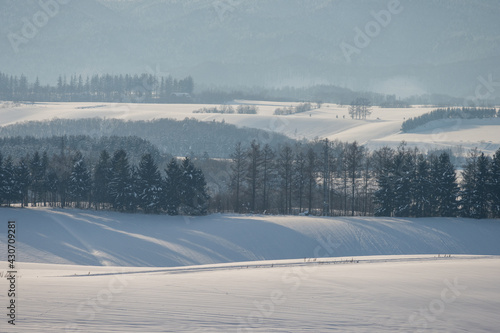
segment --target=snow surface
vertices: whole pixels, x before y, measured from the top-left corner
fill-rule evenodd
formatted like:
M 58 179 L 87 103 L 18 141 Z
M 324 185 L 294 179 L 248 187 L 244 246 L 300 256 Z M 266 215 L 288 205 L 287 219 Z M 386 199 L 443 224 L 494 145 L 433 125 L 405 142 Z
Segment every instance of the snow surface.
M 481 220 L 442 218 L 408 219 L 360 217 L 249 216 L 217 214 L 201 217 L 175 217 L 67 209 L 29 208 L 0 208 L 1 221 L 16 220 L 17 271 L 16 326 L 9 325 L 4 314 L 0 322 L 0 332 L 472 332 L 494 332 L 500 324 L 497 313 L 500 302 L 500 241 L 500 223 L 496 220 Z M 6 310 L 8 289 L 6 251 L 0 254 L 0 305 Z M 0 231 L 0 249 L 6 248 L 6 229 Z
M 100 212 L 71 209 L 16 209 L 0 208 L 0 216 L 18 221 L 18 260 L 23 262 L 107 266 L 145 266 L 164 267 L 262 260 L 378 255 L 441 254 L 461 254 L 500 255 L 500 223 L 496 220 L 477 220 L 457 218 L 424 218 L 420 219 L 404 218 L 347 217 L 257 216 L 215 214 L 201 217 L 174 217 L 163 215 L 128 214 L 112 212 Z M 0 248 L 5 247 L 6 229 L 0 233 Z
M 0 322 L 0 331 L 5 332 L 434 332 L 495 332 L 499 325 L 500 289 L 497 284 L 500 273 L 500 257 L 453 256 L 449 258 L 391 256 L 374 258 L 351 258 L 347 261 L 296 262 L 266 261 L 231 268 L 220 266 L 199 266 L 195 268 L 138 270 L 131 268 L 93 267 L 19 263 L 17 311 L 18 317 L 16 327 L 8 326 L 4 319 Z M 0 280 L 0 289 L 7 290 L 6 278 Z
M 187 117 L 207 121 L 223 121 L 241 127 L 251 127 L 281 133 L 295 139 L 336 139 L 351 142 L 355 140 L 373 149 L 386 145 L 395 147 L 404 139 L 410 146 L 418 146 L 423 149 L 446 148 L 458 146 L 468 149 L 476 147 L 490 154 L 500 147 L 499 119 L 474 120 L 446 120 L 434 121 L 426 127 L 420 128 L 413 133 L 400 133 L 402 121 L 411 117 L 415 117 L 433 110 L 433 107 L 417 106 L 410 108 L 386 108 L 372 107 L 373 113 L 367 120 L 350 120 L 347 107 L 333 104 L 323 104 L 321 108 L 298 114 L 283 116 L 273 116 L 275 108 L 296 105 L 296 103 L 237 101 L 233 104 L 252 104 L 259 108 L 258 115 L 222 114 L 207 114 L 191 113 L 195 110 L 214 105 L 188 104 L 156 104 L 94 103 L 45 103 L 13 105 L 12 103 L 4 103 L 0 110 L 0 126 L 31 120 L 48 120 L 56 118 L 65 118 L 72 119 L 97 117 L 130 120 L 149 120 L 163 118 L 182 120 Z

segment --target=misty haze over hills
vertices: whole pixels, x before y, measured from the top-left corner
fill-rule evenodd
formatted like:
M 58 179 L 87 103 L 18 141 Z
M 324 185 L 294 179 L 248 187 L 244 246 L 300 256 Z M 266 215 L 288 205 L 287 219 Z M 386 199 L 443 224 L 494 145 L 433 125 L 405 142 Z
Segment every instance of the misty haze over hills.
M 2 1 L 0 5 L 0 62 L 2 71 L 14 75 L 25 74 L 32 81 L 38 76 L 43 83 L 55 83 L 59 74 L 146 73 L 183 77 L 190 74 L 202 86 L 218 85 L 222 87 L 255 86 L 272 87 L 332 84 L 353 89 L 395 94 L 401 97 L 425 93 L 441 93 L 464 97 L 474 95 L 479 84 L 483 93 L 500 94 L 500 67 L 498 62 L 500 55 L 500 2 L 493 0 L 467 1 L 454 0 L 397 2 L 384 0 L 357 1 L 339 0 L 308 1 L 304 0 L 247 1 L 239 0 L 149 0 L 127 1 L 110 0 L 62 1 L 30 1 Z

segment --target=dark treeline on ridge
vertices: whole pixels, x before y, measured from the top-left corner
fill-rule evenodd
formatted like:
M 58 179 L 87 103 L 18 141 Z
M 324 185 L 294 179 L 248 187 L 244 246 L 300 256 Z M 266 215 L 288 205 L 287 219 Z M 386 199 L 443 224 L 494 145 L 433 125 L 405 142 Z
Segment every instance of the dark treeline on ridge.
M 0 100 L 24 101 L 33 102 L 113 102 L 136 103 L 183 103 L 192 102 L 192 95 L 194 88 L 194 82 L 192 78 L 177 79 L 170 76 L 166 77 L 160 77 L 151 74 L 131 75 L 113 75 L 109 74 L 86 76 L 78 75 L 72 75 L 68 78 L 60 75 L 56 86 L 42 85 L 37 78 L 34 82 L 29 82 L 26 76 L 10 76 L 0 72 Z
M 404 132 L 408 132 L 418 127 L 426 124 L 430 122 L 435 120 L 448 119 L 480 119 L 489 118 L 500 117 L 500 110 L 497 112 L 496 108 L 491 108 L 464 107 L 460 108 L 442 108 L 436 109 L 428 113 L 415 117 L 409 119 L 403 122 L 401 129 Z

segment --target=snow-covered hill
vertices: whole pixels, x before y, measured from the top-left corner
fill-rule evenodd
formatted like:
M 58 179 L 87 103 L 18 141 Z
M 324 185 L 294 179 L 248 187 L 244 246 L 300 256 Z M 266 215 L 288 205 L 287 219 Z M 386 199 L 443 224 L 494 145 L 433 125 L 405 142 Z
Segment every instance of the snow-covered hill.
M 9 325 L 5 316 L 0 322 L 0 332 L 312 332 L 340 331 L 345 332 L 493 332 L 500 324 L 497 314 L 500 296 L 498 281 L 500 277 L 500 223 L 496 220 L 476 220 L 453 218 L 404 219 L 360 217 L 328 218 L 293 216 L 212 215 L 204 217 L 174 217 L 65 209 L 25 208 L 0 208 L 1 220 L 16 220 L 16 326 Z M 5 278 L 9 269 L 5 251 L 0 254 L 0 291 L 7 291 L 14 282 Z M 0 248 L 6 249 L 6 228 L 0 231 Z M 1 292 L 0 301 L 4 310 L 10 304 L 5 292 Z
M 258 115 L 222 114 L 201 114 L 192 112 L 206 106 L 197 104 L 120 104 L 98 103 L 45 103 L 15 106 L 5 103 L 0 109 L 0 126 L 9 125 L 32 120 L 50 120 L 56 118 L 76 119 L 97 117 L 130 120 L 148 120 L 166 118 L 182 120 L 188 117 L 208 122 L 221 121 L 241 127 L 255 128 L 283 134 L 294 139 L 306 139 L 310 140 L 327 138 L 333 140 L 356 141 L 370 148 L 378 148 L 385 145 L 396 147 L 404 140 L 411 146 L 417 146 L 422 149 L 450 148 L 461 146 L 465 150 L 477 147 L 481 150 L 490 154 L 500 148 L 500 137 L 497 133 L 500 125 L 497 119 L 443 120 L 433 122 L 427 126 L 417 129 L 412 133 L 400 133 L 401 125 L 405 119 L 427 113 L 435 108 L 423 107 L 385 109 L 374 106 L 372 115 L 366 120 L 353 120 L 349 117 L 347 107 L 333 104 L 325 104 L 319 109 L 294 115 L 280 116 L 273 115 L 274 110 L 279 107 L 287 107 L 295 103 L 236 101 L 240 103 L 256 105 L 259 109 Z
M 399 219 L 393 218 L 351 217 L 328 218 L 296 216 L 253 216 L 217 214 L 204 217 L 177 217 L 90 211 L 66 209 L 14 209 L 0 208 L 0 216 L 18 221 L 17 232 L 18 260 L 25 262 L 103 266 L 151 266 L 162 267 L 263 260 L 377 255 L 456 254 L 500 255 L 500 223 L 496 220 L 477 220 L 450 218 Z M 6 236 L 4 229 L 0 235 L 0 248 L 5 246 Z

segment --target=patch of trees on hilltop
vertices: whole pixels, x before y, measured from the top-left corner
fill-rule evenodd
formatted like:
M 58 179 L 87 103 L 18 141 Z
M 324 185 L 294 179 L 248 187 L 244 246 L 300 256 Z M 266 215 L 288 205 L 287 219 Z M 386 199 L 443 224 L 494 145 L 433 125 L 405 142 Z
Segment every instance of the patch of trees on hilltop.
M 430 112 L 417 117 L 411 118 L 403 122 L 401 129 L 404 132 L 408 132 L 418 127 L 426 124 L 430 122 L 435 120 L 448 119 L 478 119 L 500 117 L 500 109 L 497 114 L 496 108 L 481 108 L 473 107 L 469 108 L 463 107 L 461 108 L 442 108 L 436 109 Z
M 29 82 L 26 76 L 10 76 L 0 72 L 0 100 L 43 102 L 113 102 L 136 103 L 181 103 L 191 102 L 194 88 L 194 80 L 189 76 L 180 80 L 170 76 L 166 77 L 158 77 L 152 74 L 130 75 L 115 75 L 107 74 L 87 76 L 78 75 L 72 75 L 68 78 L 64 76 L 59 76 L 56 86 L 42 85 L 37 77 L 34 82 Z

